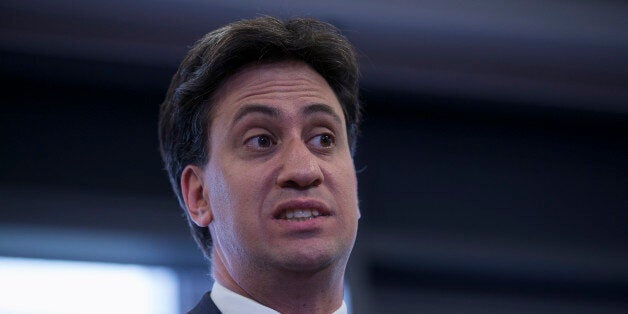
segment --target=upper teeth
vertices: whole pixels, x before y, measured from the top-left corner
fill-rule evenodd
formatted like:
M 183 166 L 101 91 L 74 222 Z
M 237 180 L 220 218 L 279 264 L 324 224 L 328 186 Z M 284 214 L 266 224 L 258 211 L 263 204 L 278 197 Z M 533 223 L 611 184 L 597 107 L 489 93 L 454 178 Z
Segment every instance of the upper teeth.
M 287 219 L 300 218 L 311 218 L 315 217 L 320 216 L 320 213 L 315 209 L 290 209 L 285 212 L 285 213 L 283 218 Z

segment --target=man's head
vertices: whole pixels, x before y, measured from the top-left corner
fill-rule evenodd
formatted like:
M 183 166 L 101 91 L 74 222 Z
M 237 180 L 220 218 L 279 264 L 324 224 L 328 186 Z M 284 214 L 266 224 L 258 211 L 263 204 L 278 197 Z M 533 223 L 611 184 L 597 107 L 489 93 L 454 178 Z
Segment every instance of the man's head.
M 353 47 L 333 26 L 312 19 L 297 19 L 284 22 L 268 17 L 232 23 L 208 34 L 191 49 L 173 79 L 160 113 L 159 132 L 162 156 L 179 202 L 186 212 L 195 239 L 207 257 L 211 256 L 212 237 L 226 263 L 245 258 L 274 263 L 283 263 L 282 267 L 300 267 L 347 257 L 353 244 L 359 215 L 357 200 L 357 186 L 352 158 L 360 117 L 357 64 Z

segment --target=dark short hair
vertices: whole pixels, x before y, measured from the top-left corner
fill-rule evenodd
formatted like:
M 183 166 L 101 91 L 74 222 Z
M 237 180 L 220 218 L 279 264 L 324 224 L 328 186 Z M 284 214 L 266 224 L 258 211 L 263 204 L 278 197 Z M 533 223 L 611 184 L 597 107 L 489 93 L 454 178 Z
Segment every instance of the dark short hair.
M 160 107 L 159 126 L 160 151 L 174 191 L 182 208 L 187 212 L 182 194 L 180 181 L 183 169 L 188 165 L 205 165 L 209 157 L 209 130 L 213 105 L 213 96 L 229 77 L 245 66 L 255 64 L 263 64 L 282 61 L 295 60 L 306 63 L 326 79 L 341 104 L 345 118 L 350 149 L 353 155 L 361 115 L 358 97 L 358 67 L 355 50 L 349 41 L 333 25 L 310 18 L 302 18 L 292 19 L 284 22 L 272 17 L 261 17 L 254 19 L 234 22 L 207 34 L 192 47 L 180 65 L 172 80 L 164 101 Z M 211 258 L 211 237 L 207 228 L 197 227 L 187 214 L 193 237 L 207 258 Z

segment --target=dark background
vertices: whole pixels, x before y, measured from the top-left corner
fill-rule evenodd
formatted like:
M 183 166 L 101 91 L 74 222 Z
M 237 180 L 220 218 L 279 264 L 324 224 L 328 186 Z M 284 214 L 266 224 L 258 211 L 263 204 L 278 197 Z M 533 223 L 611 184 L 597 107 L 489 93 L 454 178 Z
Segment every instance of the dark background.
M 207 269 L 189 234 L 159 158 L 157 138 L 157 113 L 170 79 L 188 47 L 206 32 L 234 20 L 268 14 L 282 17 L 313 16 L 336 24 L 360 51 L 363 78 L 362 95 L 366 116 L 356 158 L 359 175 L 362 216 L 358 241 L 347 271 L 355 313 L 550 313 L 626 313 L 628 304 L 628 4 L 621 1 L 333 1 L 306 2 L 258 1 L 10 1 L 0 3 L 0 69 L 2 84 L 0 126 L 0 255 L 172 266 L 180 276 L 182 308 L 188 309 L 209 285 Z

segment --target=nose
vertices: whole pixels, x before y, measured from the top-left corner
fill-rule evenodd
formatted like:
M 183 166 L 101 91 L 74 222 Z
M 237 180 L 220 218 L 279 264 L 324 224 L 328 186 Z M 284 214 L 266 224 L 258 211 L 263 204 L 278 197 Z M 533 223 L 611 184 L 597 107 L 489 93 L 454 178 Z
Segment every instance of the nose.
M 295 139 L 292 144 L 286 146 L 281 158 L 282 165 L 279 173 L 277 177 L 277 184 L 281 187 L 286 188 L 305 189 L 320 185 L 324 179 L 322 171 L 320 167 L 319 160 L 308 148 L 305 143 Z

